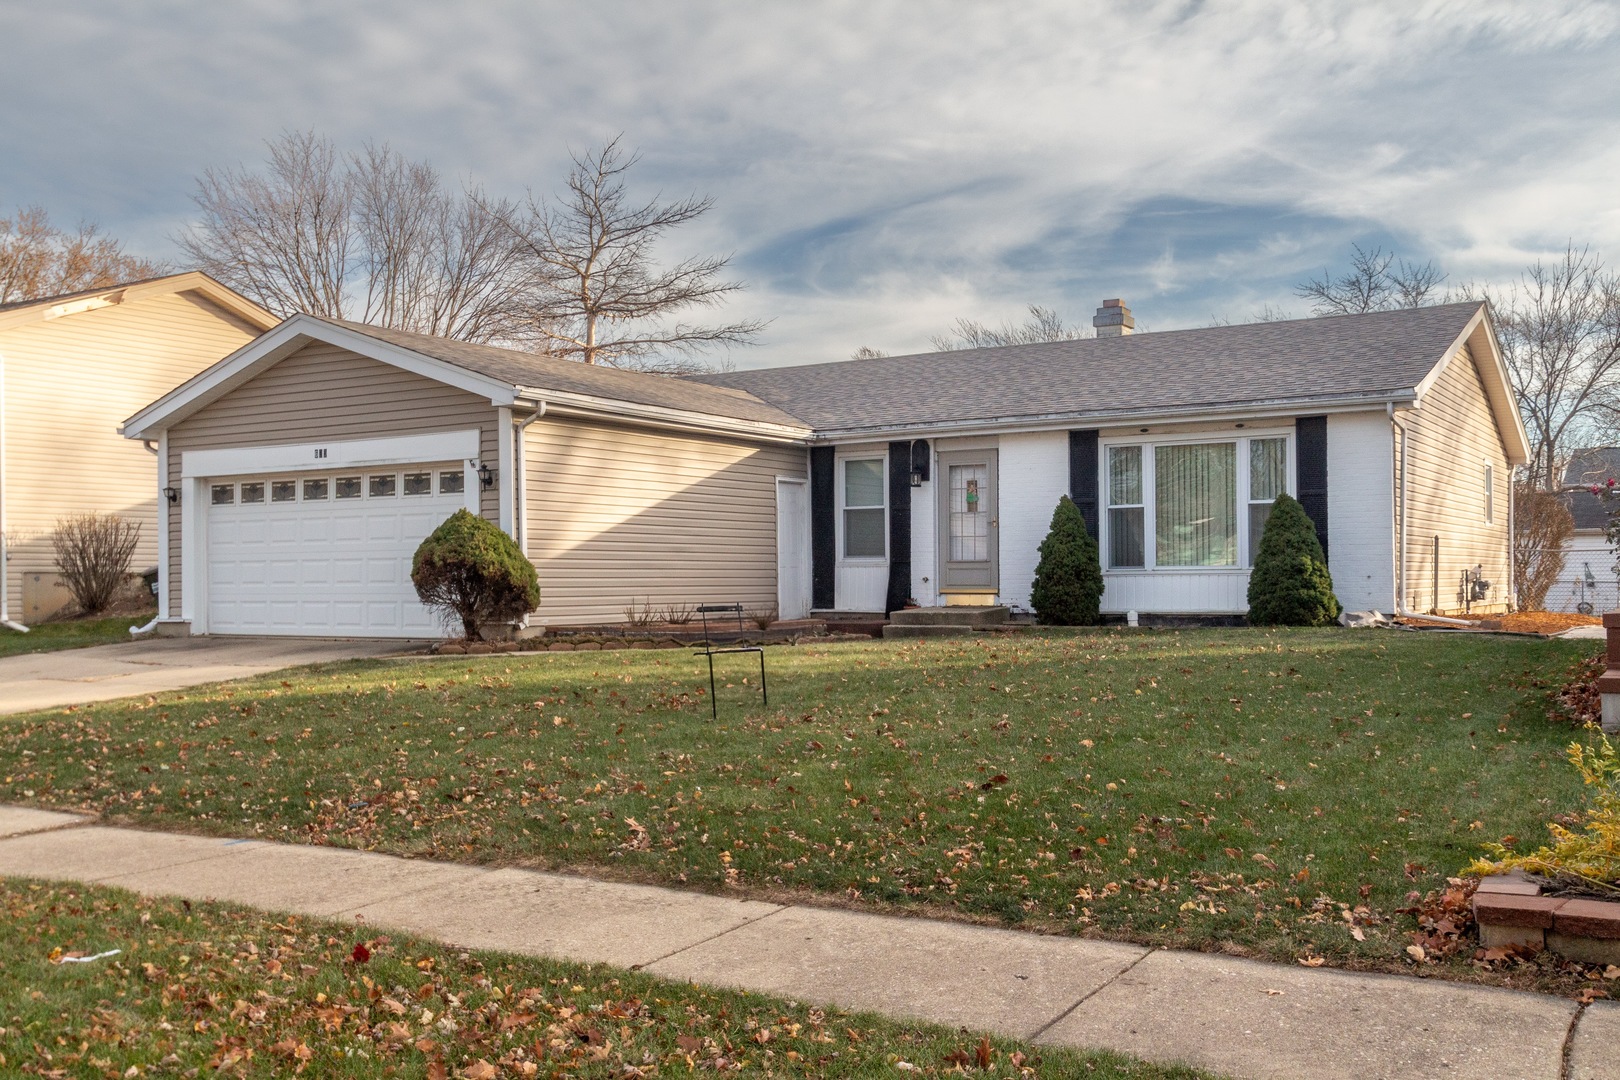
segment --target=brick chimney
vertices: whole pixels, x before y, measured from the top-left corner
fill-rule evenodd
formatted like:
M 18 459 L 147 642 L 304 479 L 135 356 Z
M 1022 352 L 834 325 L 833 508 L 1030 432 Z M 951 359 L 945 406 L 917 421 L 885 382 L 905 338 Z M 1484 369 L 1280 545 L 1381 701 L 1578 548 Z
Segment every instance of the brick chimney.
M 1097 309 L 1093 322 L 1097 337 L 1106 337 L 1130 335 L 1134 329 L 1134 317 L 1120 298 L 1103 300 L 1103 306 Z

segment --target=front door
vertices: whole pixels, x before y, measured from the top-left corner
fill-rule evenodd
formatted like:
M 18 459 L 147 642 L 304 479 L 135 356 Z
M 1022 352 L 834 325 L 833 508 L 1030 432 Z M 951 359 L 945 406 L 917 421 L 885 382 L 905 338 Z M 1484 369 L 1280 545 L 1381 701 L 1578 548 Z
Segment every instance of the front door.
M 995 450 L 941 452 L 938 456 L 940 563 L 940 592 L 996 594 L 999 590 L 997 455 Z

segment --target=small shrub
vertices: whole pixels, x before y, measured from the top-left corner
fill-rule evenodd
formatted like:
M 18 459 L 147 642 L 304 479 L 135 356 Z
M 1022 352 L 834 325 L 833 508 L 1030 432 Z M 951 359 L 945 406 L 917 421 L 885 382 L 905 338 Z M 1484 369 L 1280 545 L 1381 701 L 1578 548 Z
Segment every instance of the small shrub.
M 1312 521 L 1297 500 L 1285 494 L 1278 497 L 1267 520 L 1248 587 L 1249 622 L 1256 625 L 1321 626 L 1334 622 L 1342 610 L 1335 596 L 1325 556 Z
M 1054 512 L 1048 534 L 1039 547 L 1039 558 L 1030 600 L 1040 623 L 1059 626 L 1092 625 L 1099 621 L 1100 603 L 1104 588 L 1098 545 L 1088 532 L 1083 516 L 1074 502 L 1066 495 L 1061 497 Z
M 413 558 L 412 581 L 423 604 L 438 611 L 449 627 L 459 620 L 468 641 L 481 640 L 484 626 L 517 620 L 540 605 L 540 590 L 535 569 L 512 538 L 489 521 L 459 509 L 422 542 Z
M 625 622 L 633 628 L 645 628 L 653 625 L 659 621 L 659 615 L 648 597 L 645 601 L 639 604 L 634 598 L 624 610 Z
M 673 625 L 688 625 L 697 616 L 696 605 L 686 604 L 675 604 L 665 609 L 662 616 L 664 622 Z
M 779 617 L 778 609 L 774 606 L 766 608 L 754 609 L 747 612 L 746 617 L 755 624 L 758 629 L 766 631 Z
M 1595 743 L 1584 747 L 1580 742 L 1570 743 L 1566 756 L 1592 794 L 1589 805 L 1570 824 L 1580 824 L 1578 830 L 1554 821 L 1547 824 L 1554 842 L 1529 854 L 1517 855 L 1498 842 L 1484 845 L 1491 858 L 1478 860 L 1466 869 L 1468 873 L 1487 874 L 1517 869 L 1585 890 L 1620 896 L 1620 752 L 1600 730 Z
M 141 523 L 128 521 L 114 514 L 87 513 L 59 519 L 52 537 L 56 566 L 82 614 L 97 614 L 109 607 L 126 580 L 141 531 Z

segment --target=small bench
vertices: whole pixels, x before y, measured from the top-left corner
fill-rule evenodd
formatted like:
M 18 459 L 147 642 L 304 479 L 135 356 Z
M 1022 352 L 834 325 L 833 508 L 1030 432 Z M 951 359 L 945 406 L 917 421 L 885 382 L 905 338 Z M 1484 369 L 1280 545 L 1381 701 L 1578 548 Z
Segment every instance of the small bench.
M 768 693 L 765 668 L 764 647 L 756 645 L 741 645 L 716 648 L 710 637 L 710 626 L 708 620 L 710 614 L 736 616 L 738 633 L 745 631 L 744 618 L 744 606 L 740 603 L 698 605 L 697 612 L 702 620 L 704 640 L 701 649 L 694 655 L 704 655 L 708 660 L 711 699 L 711 711 L 714 719 L 718 719 L 718 713 L 714 664 L 714 656 L 738 653 L 755 653 L 759 655 L 762 704 L 768 706 Z

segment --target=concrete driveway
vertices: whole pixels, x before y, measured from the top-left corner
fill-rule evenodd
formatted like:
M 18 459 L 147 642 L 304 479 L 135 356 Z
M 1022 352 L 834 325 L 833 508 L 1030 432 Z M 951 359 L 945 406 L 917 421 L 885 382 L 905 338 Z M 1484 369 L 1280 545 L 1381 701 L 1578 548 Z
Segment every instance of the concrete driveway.
M 0 658 L 0 715 L 149 694 L 207 683 L 236 679 L 306 664 L 409 653 L 421 650 L 427 643 L 405 640 L 220 637 L 154 639 Z

